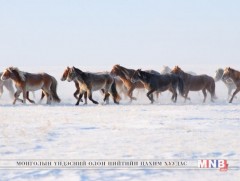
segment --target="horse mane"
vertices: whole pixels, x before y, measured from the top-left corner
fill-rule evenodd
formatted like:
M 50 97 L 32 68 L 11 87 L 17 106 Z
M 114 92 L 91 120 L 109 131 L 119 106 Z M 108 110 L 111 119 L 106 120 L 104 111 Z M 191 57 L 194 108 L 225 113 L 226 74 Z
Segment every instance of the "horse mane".
M 10 67 L 6 70 L 8 70 L 13 73 L 15 72 L 15 74 L 16 72 L 19 77 L 21 81 L 26 81 L 26 72 L 21 71 L 16 67 Z
M 81 76 L 83 78 L 85 78 L 86 77 L 86 73 L 85 73 L 79 69 L 75 67 L 74 68 L 77 74 Z
M 126 68 L 121 66 L 118 64 L 114 66 L 116 68 L 121 71 L 124 75 L 125 77 L 130 79 L 132 75 L 130 75 L 130 71 L 129 73 L 130 70 L 133 74 L 135 71 L 136 70 Z
M 240 79 L 240 71 L 234 69 L 229 67 L 229 70 L 233 72 L 234 76 L 238 79 Z
M 150 75 L 154 75 L 154 74 L 144 71 L 143 71 L 140 69 L 136 70 L 139 71 L 139 72 L 141 75 L 146 77 L 147 79 Z

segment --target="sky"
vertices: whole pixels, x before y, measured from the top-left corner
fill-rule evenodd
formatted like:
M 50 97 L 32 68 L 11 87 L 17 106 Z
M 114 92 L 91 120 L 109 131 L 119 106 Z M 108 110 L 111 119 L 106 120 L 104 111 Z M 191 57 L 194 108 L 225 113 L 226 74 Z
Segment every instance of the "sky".
M 128 65 L 137 65 L 141 66 L 148 65 L 160 66 L 164 65 L 199 64 L 223 64 L 225 65 L 238 64 L 240 60 L 240 0 L 228 0 L 169 0 L 20 0 L 0 0 L 0 66 L 63 66 L 67 65 L 84 66 L 110 66 L 115 64 Z

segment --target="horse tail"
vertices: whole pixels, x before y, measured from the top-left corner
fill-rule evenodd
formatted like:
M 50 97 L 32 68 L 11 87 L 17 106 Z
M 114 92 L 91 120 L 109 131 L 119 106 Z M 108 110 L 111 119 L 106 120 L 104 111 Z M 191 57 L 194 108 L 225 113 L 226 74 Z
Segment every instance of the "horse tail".
M 178 90 L 182 97 L 183 96 L 184 98 L 184 83 L 182 78 L 178 76 Z
M 215 93 L 215 83 L 214 79 L 211 83 L 210 88 L 211 91 L 210 92 L 213 99 L 217 99 L 217 97 Z
M 59 103 L 61 100 L 58 96 L 57 93 L 57 80 L 52 76 L 51 75 L 52 83 L 50 88 L 53 100 L 54 101 Z
M 120 95 L 118 93 L 116 87 L 116 85 L 115 78 L 111 86 L 111 93 L 113 97 L 114 101 L 114 102 L 118 104 L 121 99 Z

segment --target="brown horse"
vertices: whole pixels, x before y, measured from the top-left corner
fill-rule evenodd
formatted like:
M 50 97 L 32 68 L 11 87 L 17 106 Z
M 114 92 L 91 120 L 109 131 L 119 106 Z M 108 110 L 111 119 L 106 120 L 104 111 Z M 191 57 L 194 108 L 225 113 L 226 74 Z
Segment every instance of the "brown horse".
M 60 102 L 60 98 L 58 96 L 56 91 L 57 89 L 57 82 L 55 78 L 45 73 L 35 74 L 20 71 L 18 68 L 12 67 L 8 67 L 10 68 L 5 69 L 1 77 L 2 80 L 12 79 L 17 89 L 16 93 L 14 94 L 15 98 L 13 104 L 15 104 L 17 100 L 22 100 L 18 98 L 23 91 L 23 103 L 26 103 L 27 94 L 29 94 L 27 92 L 31 91 L 35 91 L 41 89 L 47 97 L 47 104 L 49 104 L 53 101 L 58 102 Z
M 145 88 L 143 83 L 140 81 L 132 82 L 131 79 L 134 74 L 135 70 L 133 69 L 128 69 L 119 65 L 114 65 L 110 73 L 110 74 L 114 76 L 118 76 L 122 81 L 125 87 L 127 88 L 128 92 L 127 94 L 130 99 L 130 101 L 135 100 L 137 99 L 132 95 L 134 90 L 135 89 L 143 89 Z M 147 72 L 155 74 L 161 74 L 156 71 L 152 70 L 148 70 Z
M 183 79 L 184 83 L 184 92 L 185 102 L 187 98 L 188 99 L 189 99 L 188 96 L 189 91 L 198 91 L 202 90 L 204 97 L 203 102 L 207 101 L 206 100 L 207 95 L 206 90 L 207 90 L 210 92 L 211 96 L 211 101 L 213 102 L 216 97 L 215 94 L 215 82 L 213 78 L 207 75 L 192 75 L 184 72 L 180 67 L 176 66 L 175 66 L 173 70 L 170 72 L 178 75 Z
M 232 79 L 236 86 L 236 89 L 233 94 L 229 102 L 230 103 L 232 103 L 233 99 L 235 96 L 240 90 L 240 72 L 229 67 L 227 68 L 225 68 L 222 79 L 225 80 L 229 79 L 230 78 Z

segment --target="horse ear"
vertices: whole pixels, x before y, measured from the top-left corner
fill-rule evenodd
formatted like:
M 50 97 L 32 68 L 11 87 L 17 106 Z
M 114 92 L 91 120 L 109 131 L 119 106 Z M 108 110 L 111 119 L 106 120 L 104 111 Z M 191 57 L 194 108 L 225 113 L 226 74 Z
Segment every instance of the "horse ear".
M 138 76 L 141 76 L 141 69 L 138 69 L 137 72 L 138 72 Z

